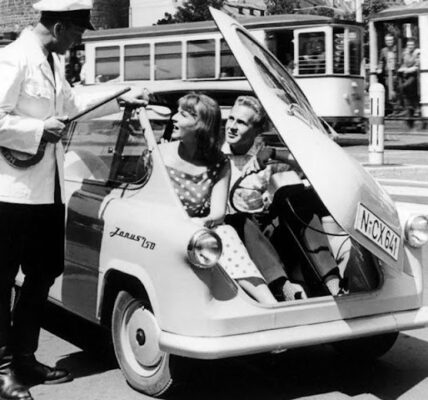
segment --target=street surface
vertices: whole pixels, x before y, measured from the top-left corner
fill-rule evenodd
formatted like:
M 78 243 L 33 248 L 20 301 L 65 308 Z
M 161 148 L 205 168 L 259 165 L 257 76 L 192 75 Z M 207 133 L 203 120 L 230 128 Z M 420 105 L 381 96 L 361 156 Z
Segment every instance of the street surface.
M 428 398 L 428 328 L 401 333 L 392 350 L 374 364 L 352 363 L 338 355 L 327 345 L 322 345 L 292 350 L 276 355 L 263 355 L 216 361 L 195 361 L 194 371 L 182 393 L 173 398 L 178 400 L 191 399 L 217 400 L 238 399 L 246 400 L 325 399 L 343 399 L 420 400 Z M 125 400 L 150 399 L 127 386 L 114 359 L 107 333 L 90 324 L 53 307 L 49 307 L 47 319 L 42 333 L 38 355 L 41 361 L 71 370 L 76 378 L 73 382 L 60 385 L 39 385 L 31 389 L 33 396 L 39 400 L 73 400 L 78 399 L 101 400 Z M 417 165 L 428 165 L 428 133 L 417 132 L 402 134 L 391 129 L 391 134 L 387 135 L 386 142 L 385 162 L 391 167 L 399 167 L 404 164 Z M 346 135 L 341 139 L 344 144 L 360 144 L 353 147 L 346 147 L 347 151 L 363 163 L 367 163 L 367 135 Z M 426 273 L 425 284 L 425 304 L 428 304 L 428 278 Z M 418 179 L 428 181 L 428 174 L 423 170 Z M 407 148 L 420 149 L 411 151 Z

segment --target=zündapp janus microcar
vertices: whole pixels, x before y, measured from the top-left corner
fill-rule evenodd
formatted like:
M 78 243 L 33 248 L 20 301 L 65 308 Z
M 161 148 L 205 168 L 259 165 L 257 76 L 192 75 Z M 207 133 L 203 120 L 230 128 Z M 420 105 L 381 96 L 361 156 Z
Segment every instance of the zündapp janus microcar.
M 188 216 L 174 190 L 156 143 L 171 132 L 170 118 L 175 112 L 177 98 L 181 96 L 179 83 L 171 83 L 170 90 L 152 90 L 153 102 L 137 114 L 127 109 L 121 114 L 71 124 L 67 135 L 65 168 L 67 212 L 65 272 L 56 282 L 50 293 L 51 300 L 70 311 L 111 330 L 116 355 L 126 380 L 137 390 L 157 397 L 172 389 L 179 378 L 185 378 L 182 364 L 190 359 L 215 359 L 327 343 L 350 355 L 371 358 L 380 356 L 392 347 L 399 331 L 425 326 L 428 321 L 428 309 L 422 305 L 422 267 L 423 245 L 427 239 L 427 217 L 417 213 L 417 208 L 402 199 L 398 207 L 362 167 L 342 150 L 328 135 L 303 94 L 281 64 L 234 20 L 214 9 L 213 17 L 267 114 L 278 148 L 287 148 L 297 163 L 296 169 L 272 168 L 259 202 L 256 194 L 234 187 L 229 197 L 237 211 L 257 220 L 287 268 L 290 279 L 302 285 L 308 297 L 271 305 L 257 302 L 231 279 L 218 262 L 224 244 L 211 229 L 195 224 Z M 299 231 L 312 228 L 302 211 L 316 214 L 321 222 L 315 233 L 324 237 L 343 281 L 347 283 L 340 296 L 331 296 L 319 274 L 319 265 L 309 250 L 311 243 L 302 241 Z M 219 102 L 225 117 L 233 101 L 211 83 L 211 93 Z M 246 195 L 253 199 L 243 208 L 240 200 Z

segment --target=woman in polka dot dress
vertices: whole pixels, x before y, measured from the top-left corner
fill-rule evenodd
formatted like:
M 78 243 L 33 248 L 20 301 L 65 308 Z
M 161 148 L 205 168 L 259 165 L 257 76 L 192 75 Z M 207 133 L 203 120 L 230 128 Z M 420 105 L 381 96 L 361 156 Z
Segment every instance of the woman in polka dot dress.
M 230 225 L 221 225 L 225 215 L 230 178 L 230 163 L 227 157 L 222 153 L 221 148 L 224 141 L 224 133 L 221 127 L 221 115 L 219 106 L 214 100 L 205 95 L 193 93 L 180 98 L 178 111 L 173 117 L 173 125 L 172 142 L 161 144 L 159 147 L 176 192 L 188 214 L 194 221 L 206 226 L 215 226 L 215 230 L 223 240 L 223 251 L 219 263 L 231 277 L 237 281 L 244 290 L 257 300 L 264 303 L 276 303 L 275 299 L 269 290 L 263 277 L 253 262 L 235 230 Z

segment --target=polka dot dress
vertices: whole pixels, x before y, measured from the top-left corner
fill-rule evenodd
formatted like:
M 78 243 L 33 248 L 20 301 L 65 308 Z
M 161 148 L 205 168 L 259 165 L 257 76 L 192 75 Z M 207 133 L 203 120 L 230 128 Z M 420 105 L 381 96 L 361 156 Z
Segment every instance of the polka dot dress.
M 234 279 L 240 279 L 254 277 L 264 279 L 256 266 L 251 259 L 244 245 L 233 227 L 228 225 L 220 225 L 213 229 L 221 238 L 223 245 L 223 251 L 219 261 L 219 263 L 230 277 Z
M 197 175 L 189 174 L 168 166 L 167 169 L 175 190 L 185 209 L 191 217 L 202 217 L 209 214 L 210 206 L 210 200 L 212 188 L 217 181 L 223 164 L 217 163 L 212 169 L 208 169 L 207 171 Z
M 189 174 L 168 166 L 167 169 L 175 190 L 190 217 L 202 217 L 208 215 L 210 210 L 210 200 L 212 188 L 218 180 L 223 163 L 217 163 L 215 166 L 200 174 L 196 175 Z M 215 230 L 222 240 L 223 246 L 223 251 L 219 263 L 232 279 L 239 279 L 251 277 L 263 278 L 261 274 L 251 259 L 244 245 L 240 239 L 234 228 L 228 225 L 220 225 L 215 228 Z

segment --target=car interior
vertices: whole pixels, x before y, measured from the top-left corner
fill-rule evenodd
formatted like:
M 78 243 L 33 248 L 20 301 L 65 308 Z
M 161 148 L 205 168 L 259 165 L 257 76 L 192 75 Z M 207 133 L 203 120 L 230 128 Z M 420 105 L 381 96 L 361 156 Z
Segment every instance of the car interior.
M 328 268 L 338 268 L 346 294 L 376 290 L 381 285 L 382 277 L 377 259 L 351 238 L 334 220 L 300 169 L 291 170 L 285 163 L 273 162 L 263 172 L 264 192 L 260 192 L 250 181 L 256 177 L 250 175 L 233 186 L 230 192 L 230 203 L 237 213 L 244 213 L 253 219 L 278 252 L 287 270 L 287 274 L 291 281 L 302 285 L 308 297 L 326 296 L 331 294 L 323 282 L 323 272 Z M 151 165 L 150 151 L 135 111 L 125 110 L 123 115 L 74 124 L 65 140 L 67 181 L 79 180 L 91 185 L 107 185 L 140 184 L 150 177 Z M 175 114 L 174 105 L 184 92 L 176 92 L 161 96 L 156 96 L 146 110 L 157 142 L 170 140 L 172 125 L 171 117 Z M 223 124 L 236 97 L 237 93 L 215 93 L 222 101 Z M 264 136 L 265 144 L 279 148 L 287 147 L 272 126 Z

